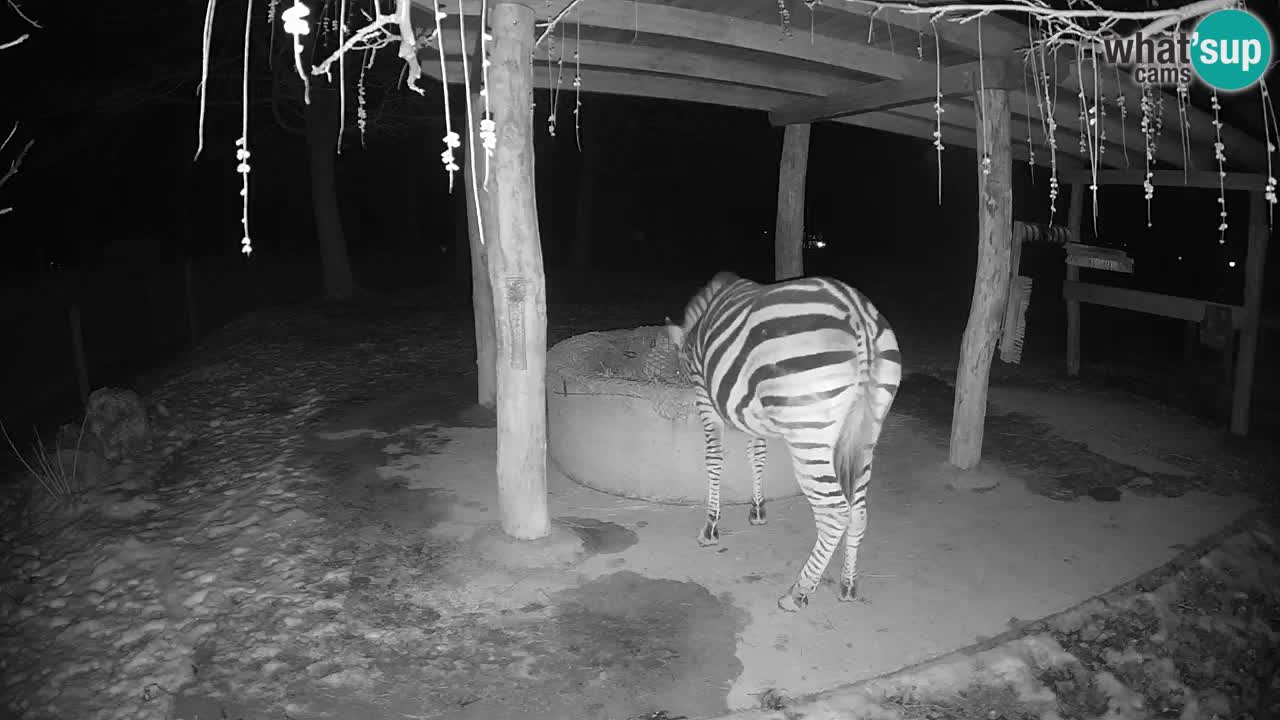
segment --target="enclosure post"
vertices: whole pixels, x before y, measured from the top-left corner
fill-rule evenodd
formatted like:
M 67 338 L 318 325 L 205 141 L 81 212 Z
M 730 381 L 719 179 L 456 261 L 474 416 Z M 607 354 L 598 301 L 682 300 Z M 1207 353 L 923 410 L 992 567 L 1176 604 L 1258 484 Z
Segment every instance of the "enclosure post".
M 86 404 L 89 396 L 89 386 L 86 357 L 84 347 L 80 307 L 77 303 L 73 303 L 68 307 L 70 331 L 72 343 L 73 359 L 81 402 Z
M 1078 300 L 1067 299 L 1067 372 L 1069 376 L 1078 376 L 1080 371 L 1080 304 Z M 1083 213 L 1084 187 L 1083 183 L 1077 182 L 1071 184 L 1068 224 L 1069 240 L 1076 243 L 1081 242 L 1081 233 Z M 1066 281 L 1076 283 L 1079 279 L 1079 267 L 1074 265 L 1066 265 Z
M 493 47 L 488 90 L 497 133 L 497 145 L 491 165 L 496 232 L 485 233 L 494 303 L 497 350 L 497 474 L 502 530 L 516 539 L 531 540 L 548 535 L 550 529 L 546 491 L 546 291 L 535 200 L 532 95 L 532 58 L 535 16 L 531 7 L 513 2 L 497 2 L 492 8 Z
M 1248 240 L 1243 301 L 1243 324 L 1240 334 L 1232 402 L 1231 433 L 1243 436 L 1248 432 L 1250 406 L 1260 323 L 1264 272 L 1268 239 L 1268 230 L 1266 213 L 1267 201 L 1262 193 L 1255 192 L 1250 194 Z
M 811 126 L 805 122 L 785 126 L 780 160 L 775 238 L 775 280 L 782 280 L 803 276 L 803 253 L 806 182 Z
M 968 322 L 963 338 L 957 375 L 949 457 L 951 464 L 963 470 L 971 469 L 980 462 L 986 412 L 989 373 L 1010 282 L 1010 268 L 1013 238 L 1012 201 L 1012 160 L 1008 92 L 1004 90 L 980 90 L 977 94 L 979 112 L 978 137 L 978 177 L 979 195 L 978 233 L 979 247 L 973 296 Z
M 475 141 L 465 143 L 462 177 L 464 203 L 463 214 L 470 257 L 470 271 L 477 374 L 477 404 L 486 408 L 494 408 L 497 403 L 497 353 L 494 318 L 494 298 L 490 277 L 489 260 L 485 243 L 494 242 L 498 231 L 494 208 L 496 185 L 491 175 L 487 188 L 482 141 L 480 137 L 479 124 L 482 118 L 477 115 L 463 121 L 473 124 L 468 136 Z M 483 33 L 477 33 L 477 40 L 471 61 L 473 94 L 471 100 L 472 108 L 483 108 L 484 102 L 478 91 L 482 86 L 478 74 L 481 63 L 480 43 Z

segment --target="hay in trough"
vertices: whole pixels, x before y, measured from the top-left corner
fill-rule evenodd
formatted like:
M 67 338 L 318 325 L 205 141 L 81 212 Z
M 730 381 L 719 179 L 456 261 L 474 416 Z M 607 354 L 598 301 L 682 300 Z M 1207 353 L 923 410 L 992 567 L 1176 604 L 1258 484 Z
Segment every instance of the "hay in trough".
M 551 392 L 624 395 L 651 400 L 658 415 L 669 418 L 684 417 L 695 410 L 691 383 L 683 371 L 675 350 L 663 326 L 646 326 L 633 329 L 588 333 L 570 338 L 556 345 L 548 355 L 548 374 Z

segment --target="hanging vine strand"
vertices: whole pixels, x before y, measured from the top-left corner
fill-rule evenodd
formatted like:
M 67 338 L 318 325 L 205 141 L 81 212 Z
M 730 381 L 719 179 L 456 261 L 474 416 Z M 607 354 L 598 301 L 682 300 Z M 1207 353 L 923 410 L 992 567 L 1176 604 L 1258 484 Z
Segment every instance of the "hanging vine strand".
M 1096 51 L 1102 41 L 1120 36 L 1120 23 L 1141 24 L 1140 31 L 1149 37 L 1166 31 L 1181 32 L 1182 24 L 1219 9 L 1237 6 L 1239 0 L 1197 0 L 1178 7 L 1126 11 L 1105 9 L 1092 2 L 1061 8 L 1050 7 L 1041 0 L 1004 0 L 1000 2 L 935 5 L 875 0 L 828 0 L 866 7 L 873 28 L 876 14 L 884 12 L 927 18 L 933 30 L 938 88 L 934 101 L 935 123 L 933 142 L 938 158 L 938 197 L 942 197 L 942 135 L 941 48 L 937 22 L 978 23 L 978 50 L 981 58 L 981 18 L 994 13 L 1020 12 L 1027 19 L 1029 43 L 1024 58 L 1033 80 L 1027 94 L 1034 93 L 1045 143 L 1049 149 L 1049 206 L 1053 217 L 1059 192 L 1056 114 L 1060 67 L 1057 54 L 1063 46 L 1076 49 L 1081 154 L 1088 157 L 1095 195 L 1101 156 L 1106 150 L 1108 104 L 1119 109 L 1123 160 L 1129 166 L 1126 122 L 1129 109 L 1119 66 L 1114 68 L 1116 94 L 1108 100 Z M 346 93 L 344 55 L 355 50 L 366 54 L 357 88 L 362 144 L 365 127 L 364 74 L 377 50 L 394 43 L 406 69 L 406 87 L 421 95 L 418 49 L 434 43 L 439 57 L 441 81 L 447 88 L 448 80 L 441 31 L 445 14 L 439 0 L 433 0 L 435 29 L 429 34 L 412 26 L 411 0 L 394 0 L 392 13 L 379 12 L 379 0 L 371 0 L 373 11 L 361 28 L 351 28 L 347 0 L 340 0 L 337 19 L 320 22 L 318 33 L 336 32 L 337 49 L 306 72 L 302 59 L 302 36 L 312 32 L 307 5 L 295 0 L 279 14 L 285 31 L 293 37 L 295 69 L 303 82 L 305 102 L 310 102 L 309 75 L 327 75 L 333 62 L 339 62 L 339 92 Z M 497 139 L 488 99 L 488 32 L 485 1 L 480 3 L 480 97 L 485 101 L 479 122 L 474 122 L 470 100 L 472 79 L 464 57 L 462 82 L 468 97 L 468 142 L 478 141 L 485 154 L 485 188 Z M 1154 165 L 1163 122 L 1164 93 L 1148 83 L 1139 83 L 1146 173 L 1143 184 L 1150 224 L 1150 202 L 1154 192 Z M 1280 132 L 1265 83 L 1260 83 L 1268 163 L 1266 198 L 1273 207 L 1276 200 L 1272 158 Z M 203 144 L 209 53 L 216 0 L 208 0 L 204 28 L 197 157 Z M 441 160 L 452 183 L 457 166 L 452 152 L 462 143 L 450 123 L 448 92 L 442 94 L 446 127 Z M 1181 151 L 1185 160 L 1190 153 L 1188 88 L 1181 82 L 1176 89 Z M 574 50 L 575 136 L 581 149 L 581 27 L 578 23 Z M 535 23 L 540 32 L 534 47 L 553 37 L 556 28 L 576 9 L 582 0 L 570 0 L 546 21 Z M 237 152 L 245 180 L 245 248 L 248 253 L 247 209 L 248 195 L 248 137 L 247 108 Z M 1214 99 L 1215 158 L 1219 165 L 1220 188 L 1225 188 L 1226 157 L 1216 92 Z M 786 0 L 777 0 L 784 43 L 791 34 L 791 14 Z M 558 100 L 563 76 L 565 33 L 561 27 L 558 76 L 552 86 L 553 101 Z M 917 20 L 917 57 L 924 62 L 923 25 Z M 1084 62 L 1092 62 L 1092 98 L 1086 88 Z M 803 0 L 812 21 L 817 0 Z M 1029 155 L 1034 163 L 1034 139 L 1028 126 Z M 274 17 L 280 0 L 270 0 L 268 18 Z M 637 2 L 635 22 L 636 38 L 641 28 Z M 886 20 L 892 45 L 892 21 Z M 559 102 L 553 102 L 551 124 Z M 251 17 L 246 18 L 246 44 Z M 345 119 L 345 93 L 340 101 Z M 1225 228 L 1227 220 L 1224 213 L 1219 226 Z M 459 7 L 459 27 L 465 21 Z

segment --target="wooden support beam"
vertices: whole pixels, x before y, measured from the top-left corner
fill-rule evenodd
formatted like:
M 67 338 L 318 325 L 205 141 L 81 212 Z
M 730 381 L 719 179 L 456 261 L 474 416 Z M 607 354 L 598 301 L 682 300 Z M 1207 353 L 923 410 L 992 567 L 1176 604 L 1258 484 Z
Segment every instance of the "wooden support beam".
M 1220 181 L 1226 190 L 1263 191 L 1268 183 L 1266 173 L 1245 173 L 1229 172 L 1221 179 L 1217 171 L 1193 170 L 1157 170 L 1152 172 L 1151 182 L 1154 186 L 1199 188 L 1218 190 Z M 1098 170 L 1097 183 L 1100 187 L 1109 185 L 1142 186 L 1146 177 L 1146 171 L 1139 169 L 1124 170 L 1120 169 Z M 1091 171 L 1087 167 L 1061 172 L 1061 180 L 1074 183 L 1091 184 L 1093 180 Z
M 1243 325 L 1240 332 L 1239 345 L 1234 383 L 1230 429 L 1233 434 L 1242 436 L 1248 434 L 1249 418 L 1259 333 L 1264 274 L 1269 232 L 1267 221 L 1267 201 L 1262 191 L 1250 194 L 1249 228 L 1243 303 Z
M 477 405 L 493 410 L 497 404 L 497 353 L 494 318 L 494 303 L 486 245 L 485 241 L 493 241 L 498 231 L 494 205 L 495 195 L 484 188 L 485 178 L 483 159 L 479 129 L 481 117 L 473 111 L 473 116 L 466 120 L 472 124 L 474 132 L 464 134 L 475 141 L 464 146 L 464 158 L 461 180 L 464 186 L 465 215 L 470 262 L 470 270 L 477 373 Z M 473 44 L 471 63 L 473 95 L 471 99 L 473 108 L 483 108 L 483 100 L 478 93 L 483 84 L 476 82 L 481 62 L 479 55 L 479 34 L 472 38 Z
M 595 69 L 584 67 L 581 72 L 583 94 L 599 93 L 711 104 L 748 109 L 768 110 L 796 98 L 796 94 L 759 87 L 749 87 L 706 79 L 658 76 L 624 71 Z M 833 122 L 873 129 L 932 141 L 937 119 L 931 106 L 916 106 L 890 111 L 840 118 Z M 975 147 L 974 125 L 976 118 L 972 105 L 953 102 L 947 101 L 943 122 L 944 143 L 948 146 Z M 1059 170 L 1082 166 L 1082 161 L 1072 148 L 1060 146 L 1057 155 Z M 451 83 L 461 82 L 461 61 L 449 60 L 446 64 L 447 77 Z M 1050 151 L 1036 139 L 1036 165 L 1047 167 L 1050 161 Z M 1026 142 L 1018 142 L 1012 149 L 1014 159 L 1027 163 L 1030 159 Z M 555 87 L 555 82 L 544 73 L 534 73 L 534 87 L 542 89 Z M 423 75 L 440 80 L 439 63 L 423 63 Z M 1012 122 L 1011 129 L 1019 137 L 1026 137 L 1026 119 Z M 1059 142 L 1065 142 L 1060 131 Z
M 943 145 L 962 144 L 974 137 L 973 133 L 978 125 L 978 113 L 973 104 L 957 98 L 943 100 Z M 1010 131 L 1016 158 L 1021 159 L 1027 152 L 1026 140 L 1030 131 L 1039 135 L 1039 118 L 1030 118 L 1013 112 L 1018 107 L 1012 102 L 1017 93 L 1010 93 L 1010 104 L 1011 114 Z M 1087 156 L 1081 155 L 1071 139 L 1075 136 L 1060 128 L 1058 132 L 1057 162 L 1060 170 L 1067 167 L 1083 167 L 1088 165 Z M 936 110 L 929 104 L 906 107 L 886 112 L 893 116 L 911 115 L 936 126 Z M 1042 165 L 1049 165 L 1050 151 L 1048 146 L 1036 140 L 1035 144 L 1037 157 Z
M 1025 88 L 1022 62 L 1015 58 L 996 58 L 945 68 L 940 73 L 919 71 L 905 79 L 875 83 L 820 98 L 793 101 L 770 112 L 770 122 L 775 126 L 797 123 L 808 123 L 926 103 L 933 104 L 940 92 L 943 97 L 968 96 L 982 88 L 1011 90 Z
M 842 118 L 833 122 L 874 129 L 893 134 L 923 139 L 932 142 L 936 125 L 934 121 L 918 116 L 903 114 L 902 110 Z M 963 126 L 950 125 L 944 122 L 944 142 L 947 147 L 955 146 L 973 148 L 977 145 L 974 130 Z M 1012 158 L 1022 162 L 1029 162 L 1031 158 L 1027 146 L 1022 144 L 1012 146 Z M 1049 167 L 1049 154 L 1037 147 L 1036 164 L 1043 167 Z M 1075 162 L 1059 155 L 1059 167 L 1070 166 Z
M 546 291 L 535 199 L 532 96 L 532 50 L 534 35 L 534 12 L 525 5 L 500 0 L 490 9 L 494 39 L 488 89 L 498 140 L 491 163 L 496 231 L 486 235 L 486 244 L 494 303 L 497 356 L 497 473 L 501 526 L 506 534 L 526 541 L 547 536 L 550 530 L 546 486 Z
M 1241 328 L 1244 322 L 1243 309 L 1239 306 L 1233 306 L 1196 299 L 1086 282 L 1068 281 L 1064 286 L 1064 298 L 1073 301 L 1127 310 L 1198 323 L 1203 319 L 1207 306 L 1226 307 L 1230 312 L 1232 327 Z
M 828 13 L 839 13 L 869 16 L 874 23 L 892 23 L 915 33 L 924 33 L 924 46 L 932 47 L 932 36 L 936 35 L 942 41 L 976 52 L 981 48 L 988 57 L 1009 55 L 1027 45 L 1027 28 L 1023 23 L 991 13 L 973 21 L 962 23 L 947 18 L 932 22 L 916 13 L 911 13 L 870 3 L 852 2 L 839 2 L 830 4 L 818 3 L 813 8 L 815 26 L 822 27 L 822 15 Z M 979 28 L 982 35 L 981 46 L 978 39 Z
M 806 185 L 811 126 L 807 124 L 793 124 L 785 127 L 780 160 L 775 239 L 775 280 L 784 280 L 804 276 L 803 256 Z
M 1067 353 L 1066 362 L 1068 375 L 1074 377 L 1079 375 L 1081 358 L 1080 335 L 1080 301 L 1067 296 L 1066 286 L 1079 281 L 1079 266 L 1068 265 L 1066 271 L 1066 281 L 1064 285 L 1064 297 L 1067 303 Z M 1083 214 L 1085 185 L 1075 181 L 1071 186 L 1068 220 L 1068 230 L 1071 242 L 1081 242 L 1081 233 Z
M 847 88 L 852 81 L 849 72 L 834 67 L 825 73 L 812 64 L 779 56 L 758 56 L 748 59 L 726 55 L 721 56 L 679 48 L 657 48 L 651 45 L 584 39 L 574 40 L 568 48 L 543 44 L 534 49 L 535 81 L 542 87 L 550 73 L 552 81 L 561 76 L 557 63 L 563 57 L 568 64 L 570 52 L 578 51 L 582 70 L 630 70 L 639 73 L 658 73 L 669 76 L 714 80 L 728 84 L 763 88 L 807 95 L 822 96 Z M 447 32 L 443 41 L 447 60 L 460 58 L 464 44 L 456 32 Z M 473 46 L 479 31 L 470 28 L 466 32 L 466 47 Z M 460 77 L 450 71 L 450 82 L 457 82 Z M 433 64 L 438 76 L 438 61 Z M 552 67 L 548 71 L 548 59 Z
M 950 442 L 949 459 L 952 465 L 963 470 L 974 468 L 981 459 L 990 368 L 1009 286 L 1011 253 L 1013 241 L 1012 194 L 1012 169 L 1009 92 L 997 89 L 979 91 L 980 123 L 978 131 L 979 248 L 972 305 L 961 348 Z M 990 164 L 983 162 L 984 153 Z
M 775 56 L 780 55 L 851 70 L 867 75 L 890 79 L 903 79 L 921 66 L 918 58 L 857 42 L 800 32 L 788 37 L 782 33 L 777 22 L 764 22 L 739 18 L 724 14 L 653 3 L 637 3 L 632 0 L 593 0 L 578 4 L 571 16 L 571 22 L 582 26 L 618 30 L 638 36 L 651 35 L 682 38 Z M 469 16 L 479 16 L 481 0 L 460 0 L 459 11 Z M 545 20 L 556 14 L 563 5 L 558 1 L 550 7 L 537 2 L 539 20 Z M 428 1 L 415 2 L 429 13 L 435 12 Z

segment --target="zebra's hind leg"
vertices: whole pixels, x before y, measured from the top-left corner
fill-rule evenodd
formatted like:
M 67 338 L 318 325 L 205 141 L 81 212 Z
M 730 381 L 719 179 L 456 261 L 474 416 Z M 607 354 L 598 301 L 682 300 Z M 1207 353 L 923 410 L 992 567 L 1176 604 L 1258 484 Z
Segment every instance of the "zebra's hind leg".
M 828 505 L 813 503 L 813 507 L 818 537 L 808 559 L 795 582 L 786 594 L 779 598 L 778 605 L 783 611 L 794 612 L 807 605 L 809 597 L 817 587 L 838 543 L 845 533 L 849 516 L 848 503 L 841 497 L 839 502 Z
M 839 601 L 848 602 L 857 597 L 857 563 L 859 549 L 867 528 L 868 504 L 867 495 L 871 480 L 874 454 L 885 420 L 895 397 L 901 374 L 900 366 L 895 360 L 880 358 L 873 369 L 873 381 L 868 390 L 874 421 L 863 439 L 866 444 L 862 456 L 863 465 L 853 483 L 850 500 L 849 523 L 845 538 L 845 554 L 838 596 Z
M 864 487 L 863 493 L 855 496 L 854 504 L 849 509 L 849 525 L 845 535 L 845 554 L 838 594 L 838 600 L 842 602 L 849 602 L 855 600 L 857 596 L 857 557 L 861 541 L 864 536 L 867 524 L 867 512 Z
M 794 612 L 807 605 L 808 599 L 819 583 L 841 538 L 845 536 L 850 516 L 850 507 L 837 481 L 831 459 L 831 444 L 812 442 L 804 444 L 804 449 L 793 448 L 792 452 L 797 480 L 813 511 L 817 537 L 815 544 L 797 579 L 788 592 L 778 599 L 778 605 L 783 611 Z M 817 456 L 825 455 L 826 459 L 819 461 Z
M 764 525 L 767 521 L 763 490 L 763 478 L 765 465 L 767 458 L 767 445 L 764 437 L 752 437 L 748 446 L 749 458 L 753 475 L 752 497 L 748 515 L 749 525 Z

